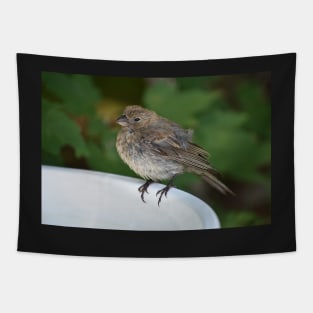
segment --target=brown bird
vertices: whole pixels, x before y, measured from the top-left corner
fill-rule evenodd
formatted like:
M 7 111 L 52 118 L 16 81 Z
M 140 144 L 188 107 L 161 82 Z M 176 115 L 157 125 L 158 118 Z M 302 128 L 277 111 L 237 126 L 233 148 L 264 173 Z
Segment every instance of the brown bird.
M 168 184 L 162 189 L 157 192 L 156 196 L 160 195 L 158 201 L 159 206 L 163 195 L 167 196 L 168 191 L 173 185 L 174 178 L 179 174 L 185 172 L 189 172 L 200 176 L 213 187 L 224 194 L 233 192 L 214 176 L 216 172 L 208 161 L 209 154 L 203 149 L 192 142 L 193 131 L 189 129 L 183 129 L 177 124 L 163 117 L 152 111 L 136 105 L 126 107 L 123 113 L 116 121 L 122 127 L 118 134 L 116 143 L 117 151 L 124 162 L 137 174 L 147 181 L 137 189 L 141 194 L 142 201 L 145 202 L 143 193 L 148 192 L 149 185 L 153 182 L 158 182 L 164 180 L 169 180 Z

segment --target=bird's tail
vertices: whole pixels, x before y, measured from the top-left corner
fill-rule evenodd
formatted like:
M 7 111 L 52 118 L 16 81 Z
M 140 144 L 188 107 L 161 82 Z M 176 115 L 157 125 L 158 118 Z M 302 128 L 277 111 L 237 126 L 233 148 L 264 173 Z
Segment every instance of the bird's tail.
M 200 174 L 201 176 L 206 182 L 219 191 L 223 194 L 230 194 L 235 195 L 230 189 L 217 178 L 209 171 L 205 171 Z

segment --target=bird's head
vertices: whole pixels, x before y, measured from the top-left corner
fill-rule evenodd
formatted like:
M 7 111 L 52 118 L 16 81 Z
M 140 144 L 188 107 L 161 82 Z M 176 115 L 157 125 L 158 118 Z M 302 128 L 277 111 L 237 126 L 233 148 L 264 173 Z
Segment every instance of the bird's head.
M 157 114 L 154 112 L 146 109 L 140 106 L 134 105 L 132 106 L 127 106 L 124 111 L 122 115 L 116 119 L 116 123 L 117 123 L 123 127 L 127 127 L 134 130 L 137 129 L 147 126 L 151 121 L 157 117 Z

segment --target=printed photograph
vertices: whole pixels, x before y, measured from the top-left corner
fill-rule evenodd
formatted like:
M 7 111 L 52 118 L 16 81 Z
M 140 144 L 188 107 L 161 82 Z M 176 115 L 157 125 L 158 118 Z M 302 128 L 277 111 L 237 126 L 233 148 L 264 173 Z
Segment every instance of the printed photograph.
M 41 119 L 42 199 L 41 222 L 48 225 L 87 228 L 144 231 L 167 231 L 213 229 L 244 227 L 271 224 L 271 76 L 269 72 L 212 76 L 159 78 L 139 77 L 114 77 L 42 72 Z

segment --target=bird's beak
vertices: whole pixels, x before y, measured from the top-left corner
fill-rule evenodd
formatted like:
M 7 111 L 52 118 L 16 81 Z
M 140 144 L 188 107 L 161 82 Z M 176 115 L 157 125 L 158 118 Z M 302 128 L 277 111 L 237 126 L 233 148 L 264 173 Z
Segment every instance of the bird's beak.
M 116 123 L 117 123 L 122 126 L 127 126 L 128 124 L 128 120 L 126 116 L 127 115 L 122 115 L 116 119 Z

